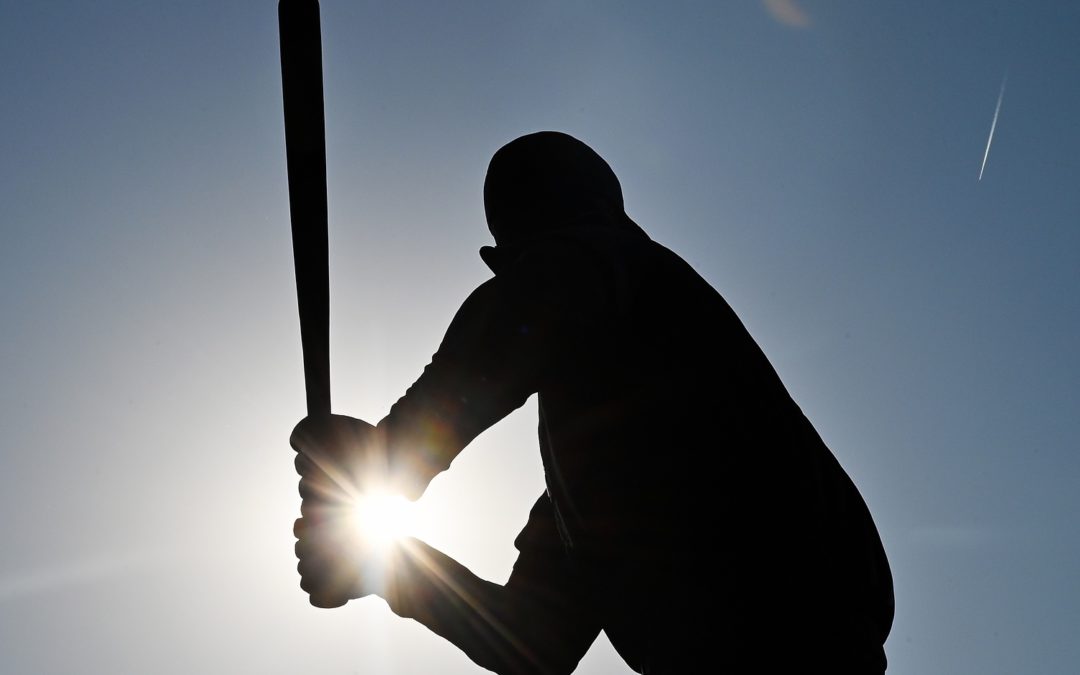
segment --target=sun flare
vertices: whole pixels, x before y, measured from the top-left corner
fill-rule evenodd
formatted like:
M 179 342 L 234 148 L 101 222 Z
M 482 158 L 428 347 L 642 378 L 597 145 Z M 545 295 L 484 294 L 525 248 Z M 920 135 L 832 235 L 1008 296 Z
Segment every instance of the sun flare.
M 400 495 L 380 492 L 363 495 L 357 499 L 353 513 L 355 526 L 362 537 L 377 548 L 385 548 L 401 538 L 415 535 L 418 523 L 417 505 Z

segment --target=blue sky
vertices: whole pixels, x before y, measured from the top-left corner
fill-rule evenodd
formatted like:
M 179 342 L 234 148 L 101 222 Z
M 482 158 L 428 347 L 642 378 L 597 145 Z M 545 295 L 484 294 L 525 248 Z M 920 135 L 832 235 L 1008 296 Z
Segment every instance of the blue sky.
M 861 489 L 877 521 L 896 575 L 898 614 L 887 648 L 891 674 L 1071 673 L 1080 657 L 1079 458 L 1080 184 L 1080 8 L 1068 2 L 696 2 L 376 3 L 323 1 L 322 6 L 330 204 L 335 410 L 375 421 L 426 365 L 458 303 L 488 274 L 475 252 L 488 242 L 480 194 L 487 159 L 505 141 L 538 129 L 559 129 L 580 137 L 607 158 L 623 181 L 628 211 L 653 237 L 681 254 L 729 300 L 776 367 L 788 388 Z M 446 644 L 370 599 L 330 612 L 311 609 L 296 584 L 290 527 L 299 507 L 287 438 L 304 402 L 289 236 L 275 2 L 50 2 L 0 2 L 0 422 L 4 468 L 0 483 L 0 670 L 7 672 L 155 672 L 472 673 L 480 670 Z M 504 580 L 514 559 L 512 541 L 542 485 L 532 402 L 474 442 L 423 499 L 438 516 L 429 538 L 489 579 Z M 629 673 L 601 638 L 578 672 Z M 1004 72 L 1010 75 L 984 177 L 977 178 Z

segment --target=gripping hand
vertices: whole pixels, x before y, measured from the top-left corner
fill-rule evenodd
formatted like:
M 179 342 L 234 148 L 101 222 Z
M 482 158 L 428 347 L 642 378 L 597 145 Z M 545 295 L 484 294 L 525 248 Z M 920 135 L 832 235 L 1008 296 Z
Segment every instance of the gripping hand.
M 353 510 L 362 491 L 385 474 L 385 457 L 375 427 L 358 419 L 337 415 L 304 418 L 291 433 L 290 444 L 296 452 L 295 469 L 300 476 L 301 516 L 294 524 L 295 546 L 302 589 L 309 594 L 311 604 L 320 607 L 337 607 L 374 591 L 372 577 L 379 576 L 373 553 L 354 527 Z

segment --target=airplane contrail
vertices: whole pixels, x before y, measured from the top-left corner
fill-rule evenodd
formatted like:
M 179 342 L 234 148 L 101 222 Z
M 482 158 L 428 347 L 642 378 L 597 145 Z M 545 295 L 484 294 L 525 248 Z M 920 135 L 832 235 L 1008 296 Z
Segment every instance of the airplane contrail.
M 1008 73 L 1006 72 L 1003 78 L 997 101 L 989 135 L 981 165 L 978 180 L 981 182 L 987 161 L 1001 106 L 1007 80 Z

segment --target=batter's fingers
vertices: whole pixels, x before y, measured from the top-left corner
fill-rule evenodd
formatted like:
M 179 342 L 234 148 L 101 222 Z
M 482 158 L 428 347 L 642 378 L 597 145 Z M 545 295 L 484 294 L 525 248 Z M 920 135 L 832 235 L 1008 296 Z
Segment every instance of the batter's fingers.
M 302 446 L 314 440 L 314 429 L 317 428 L 318 423 L 315 418 L 309 417 L 304 417 L 294 428 L 290 435 L 289 442 L 291 447 L 299 453 Z
M 314 469 L 316 468 L 315 465 L 310 458 L 302 452 L 298 451 L 294 459 L 294 467 L 297 473 L 302 476 L 307 475 Z
M 342 592 L 348 585 L 345 580 L 341 578 L 341 571 L 335 564 L 322 562 L 317 563 L 308 559 L 301 559 L 297 566 L 298 571 L 301 577 L 300 584 L 301 589 L 311 595 L 326 598 L 339 598 L 348 599 L 348 595 Z
M 309 519 L 309 523 L 318 526 L 323 524 L 331 518 L 336 510 L 334 506 L 322 500 L 316 499 L 304 499 L 301 503 L 301 515 L 305 518 Z
M 318 454 L 314 454 L 310 451 L 301 451 L 296 454 L 294 458 L 294 469 L 299 475 L 307 477 L 322 477 L 326 480 L 329 480 L 329 476 L 325 473 L 324 467 L 333 466 L 333 462 Z
M 326 540 L 309 535 L 304 537 L 298 538 L 294 545 L 294 553 L 297 558 L 310 564 L 319 564 L 319 556 L 327 557 L 332 556 L 338 556 L 337 551 L 338 542 L 334 540 Z
M 336 500 L 341 502 L 346 498 L 342 494 L 326 481 L 307 476 L 302 478 L 298 483 L 298 491 L 302 499 L 307 500 L 321 500 L 326 503 Z
M 329 575 L 328 570 L 329 566 L 326 564 L 318 564 L 310 558 L 301 557 L 297 565 L 297 571 L 301 578 L 300 583 L 301 589 L 309 594 L 319 592 L 323 594 L 327 594 L 328 580 Z

